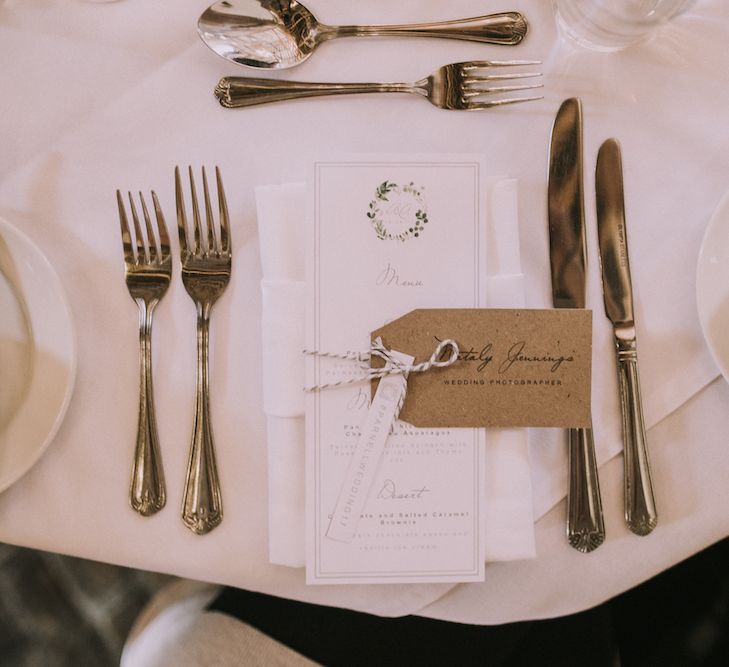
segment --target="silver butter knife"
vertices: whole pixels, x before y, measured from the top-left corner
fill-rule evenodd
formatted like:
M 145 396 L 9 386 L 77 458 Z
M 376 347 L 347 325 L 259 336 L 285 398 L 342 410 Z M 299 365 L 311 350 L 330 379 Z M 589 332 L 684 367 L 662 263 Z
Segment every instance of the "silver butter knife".
M 554 121 L 551 138 L 548 191 L 548 209 L 551 271 L 553 304 L 556 308 L 585 308 L 586 258 L 583 189 L 582 146 L 582 114 L 579 99 L 571 98 L 563 102 Z M 584 553 L 591 552 L 604 542 L 605 532 L 592 429 L 581 428 L 568 430 L 569 482 L 567 501 L 567 535 L 570 545 Z
M 648 459 L 638 371 L 636 335 L 633 306 L 633 299 L 624 208 L 623 180 L 620 147 L 616 139 L 609 139 L 602 144 L 598 154 L 596 170 L 596 191 L 598 230 L 605 312 L 612 324 L 616 347 L 624 447 L 624 474 L 625 520 L 631 531 L 639 535 L 648 535 L 656 526 L 657 516 Z

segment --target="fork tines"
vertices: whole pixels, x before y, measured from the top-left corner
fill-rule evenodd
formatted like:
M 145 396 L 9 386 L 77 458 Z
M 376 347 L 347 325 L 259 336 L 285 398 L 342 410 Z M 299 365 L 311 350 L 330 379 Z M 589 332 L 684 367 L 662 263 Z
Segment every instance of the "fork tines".
M 543 99 L 543 96 L 519 96 L 486 100 L 480 101 L 473 98 L 486 95 L 535 89 L 543 87 L 542 83 L 519 85 L 482 85 L 494 81 L 506 81 L 542 77 L 542 72 L 513 72 L 493 73 L 489 70 L 505 67 L 517 67 L 542 64 L 540 60 L 510 60 L 508 61 L 472 61 L 460 63 L 461 80 L 463 85 L 463 98 L 467 103 L 469 109 L 485 109 L 490 107 Z
M 170 243 L 166 226 L 157 195 L 154 191 L 151 192 L 157 225 L 158 235 L 155 235 L 147 206 L 142 192 L 138 193 L 146 228 L 146 239 L 143 233 L 136 207 L 131 192 L 127 192 L 134 230 L 134 241 L 133 243 L 123 198 L 121 193 L 118 189 L 116 192 L 125 262 L 131 265 L 140 264 L 153 264 L 166 260 L 170 255 Z
M 219 168 L 215 167 L 218 197 L 219 225 L 218 232 L 215 231 L 218 226 L 214 221 L 205 167 L 202 167 L 203 197 L 205 209 L 205 231 L 203 231 L 193 171 L 191 165 L 188 169 L 190 185 L 193 220 L 193 230 L 192 243 L 188 242 L 189 234 L 187 227 L 187 218 L 183 194 L 179 167 L 175 167 L 175 186 L 178 228 L 180 243 L 180 251 L 193 256 L 208 257 L 230 257 L 231 249 L 229 230 L 229 218 L 226 199 Z

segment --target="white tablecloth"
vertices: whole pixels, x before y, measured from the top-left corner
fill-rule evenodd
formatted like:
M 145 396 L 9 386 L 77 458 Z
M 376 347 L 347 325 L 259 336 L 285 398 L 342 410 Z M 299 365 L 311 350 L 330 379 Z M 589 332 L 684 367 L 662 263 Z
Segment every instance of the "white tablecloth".
M 649 44 L 610 57 L 580 50 L 559 41 L 549 3 L 515 1 L 503 8 L 466 0 L 445 7 L 438 2 L 308 2 L 322 20 L 333 23 L 427 20 L 516 8 L 528 14 L 533 30 L 523 45 L 513 49 L 443 41 L 351 40 L 327 44 L 303 67 L 277 76 L 316 80 L 414 80 L 446 62 L 477 58 L 539 58 L 544 60 L 545 98 L 542 102 L 478 114 L 446 113 L 412 97 L 307 101 L 236 111 L 220 109 L 210 92 L 220 75 L 246 73 L 217 58 L 198 41 L 194 22 L 208 1 L 128 0 L 110 4 L 46 0 L 31 3 L 0 1 L 0 84 L 2 91 L 0 137 L 0 215 L 26 232 L 48 254 L 68 292 L 80 343 L 76 389 L 68 415 L 54 443 L 30 473 L 0 497 L 0 539 L 8 542 L 226 584 L 286 597 L 392 615 L 412 613 L 471 623 L 497 623 L 569 613 L 597 604 L 729 534 L 729 458 L 723 441 L 729 428 L 728 391 L 707 353 L 695 314 L 694 267 L 703 229 L 729 182 L 729 134 L 724 116 L 729 106 L 729 58 L 724 47 L 729 11 L 721 0 L 702 0 Z M 535 561 L 487 565 L 486 583 L 457 586 L 305 587 L 303 572 L 267 564 L 264 419 L 261 404 L 259 267 L 253 189 L 256 184 L 303 180 L 314 156 L 342 152 L 479 152 L 490 157 L 493 178 L 520 178 L 521 241 L 530 307 L 549 305 L 546 215 L 546 170 L 549 129 L 560 100 L 576 94 L 584 102 L 586 197 L 590 266 L 588 303 L 595 309 L 594 403 L 613 407 L 610 417 L 596 423 L 608 541 L 589 557 L 567 546 L 563 526 L 565 475 L 534 478 L 538 557 Z M 189 533 L 178 517 L 194 400 L 194 309 L 177 279 L 160 306 L 155 327 L 156 399 L 168 488 L 168 508 L 151 520 L 136 516 L 126 505 L 136 418 L 136 311 L 124 288 L 114 189 L 156 189 L 173 225 L 173 166 L 189 164 L 221 165 L 233 221 L 235 277 L 214 315 L 212 374 L 213 409 L 226 513 L 224 524 L 203 539 Z M 596 249 L 593 172 L 597 146 L 610 135 L 623 143 L 628 218 L 649 437 L 660 518 L 657 530 L 647 539 L 631 535 L 622 523 L 622 463 L 614 366 L 608 327 L 603 317 Z M 559 432 L 544 431 L 531 448 L 534 460 L 565 456 Z

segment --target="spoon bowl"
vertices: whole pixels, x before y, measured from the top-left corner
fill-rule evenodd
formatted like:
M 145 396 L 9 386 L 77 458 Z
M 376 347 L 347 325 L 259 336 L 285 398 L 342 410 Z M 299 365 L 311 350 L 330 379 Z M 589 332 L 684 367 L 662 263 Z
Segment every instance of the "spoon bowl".
M 339 37 L 384 36 L 405 36 L 438 37 L 499 44 L 515 45 L 522 41 L 527 32 L 527 22 L 519 12 L 508 12 L 459 20 L 420 24 L 363 26 L 329 26 L 319 22 L 305 6 L 296 0 L 222 0 L 213 4 L 203 12 L 198 21 L 198 32 L 204 43 L 220 56 L 238 64 L 253 68 L 284 69 L 297 65 L 306 60 L 322 42 Z

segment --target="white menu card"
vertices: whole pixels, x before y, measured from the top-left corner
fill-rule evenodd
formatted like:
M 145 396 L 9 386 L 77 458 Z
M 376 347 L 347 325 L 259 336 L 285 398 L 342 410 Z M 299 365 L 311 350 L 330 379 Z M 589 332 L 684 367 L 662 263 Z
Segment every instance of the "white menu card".
M 307 385 L 316 386 L 362 375 L 362 366 L 356 362 L 327 357 L 323 353 L 368 352 L 371 331 L 415 308 L 468 308 L 482 306 L 485 280 L 484 192 L 482 163 L 478 157 L 440 155 L 435 158 L 390 156 L 316 162 L 311 196 L 314 209 L 307 242 L 307 349 L 319 352 L 307 361 Z M 362 457 L 370 399 L 370 382 L 359 382 L 310 392 L 307 396 L 307 582 L 313 584 L 479 581 L 485 573 L 480 509 L 484 431 L 477 429 L 420 429 L 398 421 L 385 440 L 382 456 Z M 331 525 L 334 514 L 347 503 L 360 508 L 347 531 Z M 365 466 L 368 474 L 359 475 L 350 466 Z

